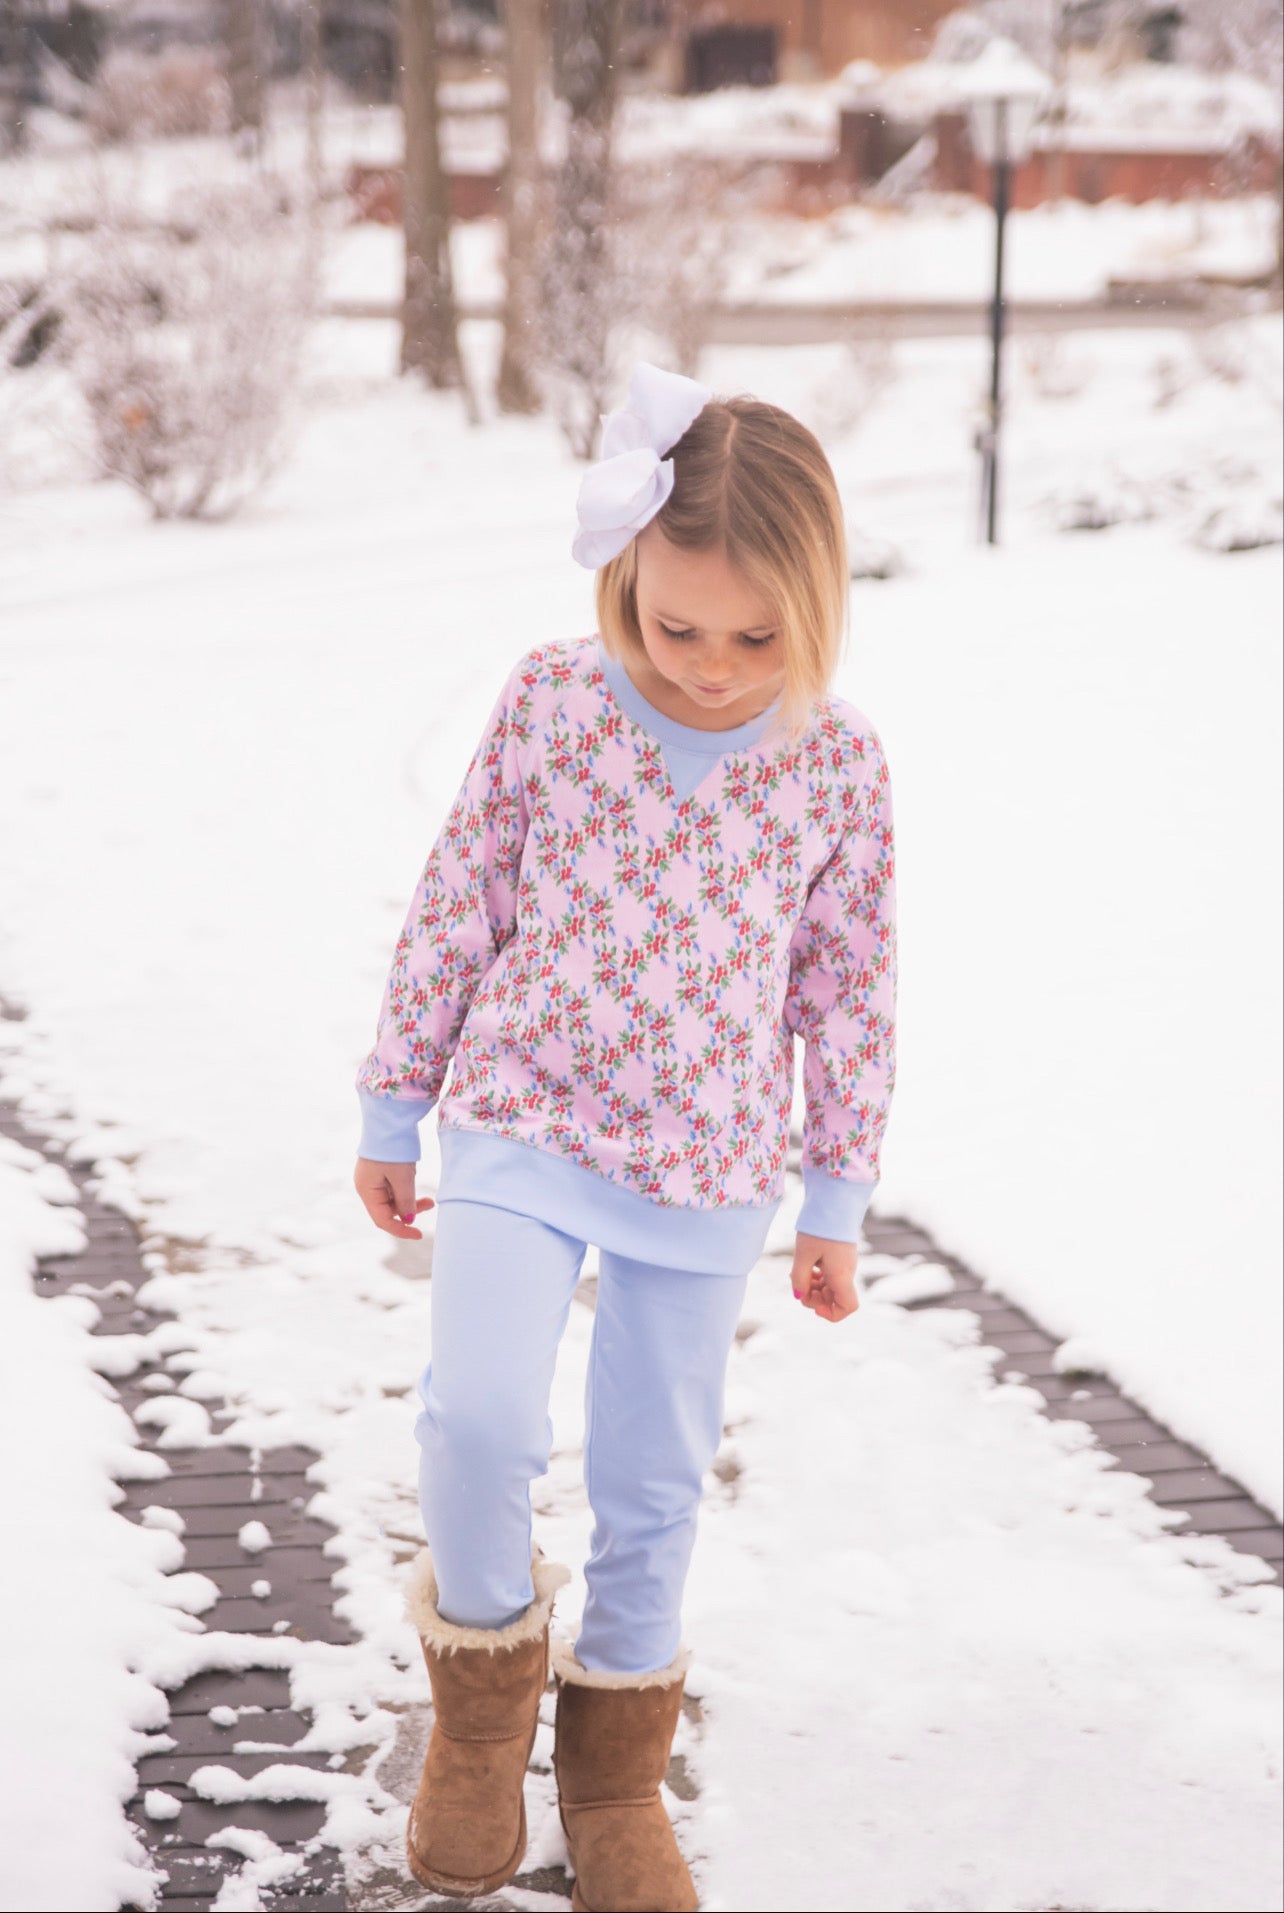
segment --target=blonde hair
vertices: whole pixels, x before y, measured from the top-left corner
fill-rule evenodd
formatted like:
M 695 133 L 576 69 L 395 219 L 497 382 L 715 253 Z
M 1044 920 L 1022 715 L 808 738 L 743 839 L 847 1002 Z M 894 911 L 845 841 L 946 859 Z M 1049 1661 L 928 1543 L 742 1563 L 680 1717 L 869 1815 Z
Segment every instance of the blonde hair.
M 833 470 L 815 434 L 784 409 L 747 396 L 709 400 L 670 452 L 675 468 L 673 492 L 654 520 L 671 543 L 686 550 L 721 549 L 768 606 L 784 642 L 784 675 L 780 719 L 794 740 L 806 725 L 815 699 L 828 690 L 847 633 L 850 587 L 843 511 Z M 597 572 L 595 594 L 598 626 L 605 648 L 616 658 L 644 650 L 636 603 L 637 555 L 635 539 Z

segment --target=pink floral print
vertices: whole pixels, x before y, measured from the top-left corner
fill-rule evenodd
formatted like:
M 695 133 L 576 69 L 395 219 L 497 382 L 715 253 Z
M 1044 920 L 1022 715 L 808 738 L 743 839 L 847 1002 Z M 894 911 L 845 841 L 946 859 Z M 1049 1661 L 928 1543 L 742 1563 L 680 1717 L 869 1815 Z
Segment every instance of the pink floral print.
M 831 694 L 818 699 L 804 737 L 791 748 L 779 733 L 723 757 L 690 797 L 676 798 L 661 744 L 615 701 L 591 637 L 534 647 L 510 673 L 416 887 L 387 979 L 374 1045 L 357 1075 L 360 1090 L 437 1104 L 440 1126 L 490 1131 L 572 1160 L 661 1204 L 700 1208 L 772 1202 L 783 1192 L 796 1036 L 804 1041 L 804 1162 L 834 1178 L 873 1184 L 895 1079 L 896 948 L 893 821 L 888 769 L 877 732 L 854 706 Z

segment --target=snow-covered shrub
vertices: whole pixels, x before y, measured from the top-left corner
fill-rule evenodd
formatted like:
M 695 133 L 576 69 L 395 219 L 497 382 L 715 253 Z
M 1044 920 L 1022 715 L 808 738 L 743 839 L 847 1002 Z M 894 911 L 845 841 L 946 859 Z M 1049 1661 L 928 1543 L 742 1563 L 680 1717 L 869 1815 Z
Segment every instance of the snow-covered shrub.
M 621 305 L 609 244 L 589 272 L 575 272 L 569 258 L 578 236 L 566 233 L 543 246 L 537 260 L 537 296 L 532 357 L 545 403 L 557 421 L 574 456 L 588 461 L 595 447 L 599 417 L 608 411 L 621 369 L 617 337 Z
M 105 144 L 144 137 L 177 137 L 226 132 L 230 123 L 229 92 L 220 62 L 211 51 L 174 46 L 155 56 L 119 48 L 107 54 L 88 91 L 85 116 L 95 139 Z
M 1146 522 L 1156 516 L 1156 504 L 1143 485 L 1126 475 L 1111 470 L 1079 478 L 1054 492 L 1047 502 L 1055 528 L 1062 531 L 1099 531 L 1116 525 Z
M 662 341 L 675 370 L 696 377 L 714 311 L 725 297 L 746 220 L 757 204 L 763 188 L 735 162 L 714 156 L 683 155 L 620 167 L 613 179 L 610 223 L 618 315 L 644 327 Z
M 178 223 L 142 231 L 110 214 L 98 225 L 84 265 L 65 292 L 65 321 L 58 341 L 88 410 L 99 470 L 136 488 L 161 518 L 225 516 L 271 474 L 283 448 L 315 284 L 315 256 L 307 223 L 265 180 L 249 185 L 202 190 L 182 204 Z
M 1267 474 L 1256 464 L 1232 453 L 1200 464 L 1121 468 L 1114 466 L 1084 473 L 1045 496 L 1044 507 L 1057 529 L 1068 531 L 1099 530 L 1122 524 L 1165 521 L 1180 538 L 1212 551 L 1231 552 L 1254 549 L 1284 542 L 1284 503 L 1278 474 Z
M 850 332 L 844 337 L 842 357 L 835 371 L 818 383 L 803 408 L 807 424 L 826 444 L 853 433 L 898 377 L 896 354 L 890 339 L 881 335 L 871 336 Z
M 888 540 L 869 534 L 854 526 L 848 526 L 847 533 L 849 575 L 854 580 L 884 581 L 901 575 L 905 569 L 905 560 L 899 549 Z
M 579 221 L 558 217 L 557 182 L 546 178 L 542 188 L 535 263 L 538 297 L 532 327 L 532 358 L 544 400 L 577 457 L 589 459 L 595 446 L 599 416 L 613 404 L 641 333 L 656 343 L 646 349 L 688 376 L 696 376 L 713 309 L 723 297 L 739 240 L 740 220 L 756 206 L 762 186 L 728 161 L 685 157 L 616 167 L 610 172 L 604 211 L 588 208 Z
M 0 495 L 85 475 L 83 453 L 76 441 L 76 404 L 64 371 L 55 364 L 60 315 L 46 292 L 0 285 Z
M 1284 407 L 1280 354 L 1258 328 L 1232 319 L 1206 328 L 1194 328 L 1187 336 L 1180 351 L 1159 354 L 1152 367 L 1156 410 L 1165 408 L 1190 389 L 1207 380 L 1230 386 L 1244 385 L 1256 390 L 1276 411 Z
M 1092 375 L 1092 368 L 1089 362 L 1069 349 L 1064 335 L 1055 333 L 1031 334 L 1022 341 L 1022 360 L 1025 374 L 1036 393 L 1044 399 L 1062 399 L 1076 397 L 1087 387 Z
M 1226 498 L 1198 517 L 1188 534 L 1191 542 L 1206 550 L 1232 553 L 1284 544 L 1284 499 L 1277 495 L 1247 492 L 1241 495 Z

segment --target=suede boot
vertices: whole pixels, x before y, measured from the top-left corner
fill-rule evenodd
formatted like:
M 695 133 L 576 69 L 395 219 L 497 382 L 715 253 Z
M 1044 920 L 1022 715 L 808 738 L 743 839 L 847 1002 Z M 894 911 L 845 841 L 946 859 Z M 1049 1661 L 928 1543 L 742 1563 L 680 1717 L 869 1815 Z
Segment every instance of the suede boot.
M 433 1695 L 434 1720 L 420 1781 L 408 1822 L 406 1844 L 409 1869 L 421 1884 L 445 1896 L 468 1897 L 494 1891 L 516 1875 L 526 1850 L 526 1828 L 523 1785 L 548 1675 L 549 1627 L 555 1591 L 569 1579 L 568 1569 L 537 1556 L 531 1564 L 535 1598 L 518 1619 L 498 1630 L 461 1626 L 445 1621 L 437 1611 L 438 1590 L 429 1550 L 422 1550 L 411 1569 L 406 1611 L 419 1633 Z
M 571 1905 L 576 1913 L 694 1913 L 700 1903 L 658 1789 L 667 1769 L 681 1704 L 689 1655 L 682 1651 L 667 1668 L 640 1675 L 606 1673 L 583 1669 L 567 1643 L 554 1640 L 552 1656 L 557 1682 L 555 1765 L 562 1821 L 575 1878 Z

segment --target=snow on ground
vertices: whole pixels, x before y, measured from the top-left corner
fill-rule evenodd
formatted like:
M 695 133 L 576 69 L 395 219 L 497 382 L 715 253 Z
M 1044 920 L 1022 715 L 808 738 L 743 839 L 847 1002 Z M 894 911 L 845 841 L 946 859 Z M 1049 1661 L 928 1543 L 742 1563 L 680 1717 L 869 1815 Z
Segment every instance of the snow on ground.
M 993 214 L 977 200 L 943 196 L 916 211 L 853 205 L 811 221 L 761 215 L 745 222 L 746 244 L 730 266 L 727 299 L 776 305 L 842 305 L 900 301 L 985 302 L 991 294 L 993 266 Z M 1274 248 L 1275 201 L 1263 195 L 1219 204 L 1201 201 L 1089 207 L 1069 200 L 1013 214 L 1009 296 L 1016 300 L 1084 302 L 1104 297 L 1111 281 L 1146 282 L 1207 274 L 1246 277 L 1268 271 Z M 326 291 L 332 301 L 392 304 L 399 298 L 403 272 L 403 238 L 398 228 L 357 223 L 337 233 L 327 266 Z M 498 221 L 480 218 L 454 230 L 454 252 L 461 295 L 470 306 L 495 305 L 502 294 L 501 231 Z
M 135 1453 L 135 1429 L 93 1369 L 96 1304 L 88 1295 L 37 1300 L 29 1275 L 34 1256 L 76 1253 L 86 1242 L 73 1182 L 61 1167 L 0 1136 L 0 1456 L 0 1530 L 5 1536 L 6 1567 L 0 1599 L 3 1783 L 0 1801 L 0 1902 L 9 1908 L 109 1910 L 148 1886 L 147 1862 L 119 1808 L 135 1789 L 134 1763 L 167 1716 L 162 1696 L 130 1667 L 149 1645 L 182 1636 L 189 1617 L 172 1603 L 183 1590 L 165 1577 L 182 1565 L 183 1547 L 171 1532 L 132 1525 L 113 1512 L 113 1477 L 141 1476 L 151 1457 Z M 10 1047 L 15 1026 L 0 1022 L 1 1058 Z
M 988 207 L 966 195 L 927 195 L 911 208 L 850 204 L 813 219 L 764 214 L 745 219 L 737 255 L 729 263 L 728 299 L 775 304 L 844 304 L 898 300 L 985 301 L 991 290 L 993 217 Z M 1200 276 L 1248 278 L 1268 273 L 1276 258 L 1277 202 L 1268 193 L 1232 199 L 1088 205 L 1070 199 L 1011 213 L 1008 291 L 1014 300 L 1089 300 L 1105 296 L 1111 281 L 1144 282 Z M 68 266 L 81 242 L 74 228 L 106 204 L 127 205 L 132 215 L 160 219 L 194 188 L 258 169 L 236 159 L 228 141 L 212 138 L 143 142 L 129 148 L 41 150 L 0 167 L 0 279 L 39 280 Z M 347 222 L 343 184 L 352 165 L 396 165 L 400 124 L 391 109 L 343 107 L 329 113 L 323 164 L 335 227 L 324 284 L 330 300 L 392 303 L 399 298 L 403 272 L 402 234 L 397 228 Z M 734 152 L 736 136 L 752 137 L 759 116 L 784 114 L 804 142 L 815 143 L 813 89 L 743 88 L 681 102 L 641 97 L 626 102 L 620 137 L 623 150 L 651 159 L 680 139 L 684 151 Z M 456 283 L 466 305 L 487 306 L 501 297 L 501 229 L 493 217 L 456 224 L 452 237 Z M 300 176 L 306 151 L 301 122 L 279 110 L 270 129 L 264 164 L 287 176 Z M 478 159 L 471 147 L 457 156 L 464 171 Z M 473 121 L 461 119 L 461 137 L 474 138 Z
M 579 472 L 544 420 L 462 425 L 455 403 L 394 388 L 388 328 L 326 326 L 315 343 L 326 391 L 288 468 L 256 507 L 226 527 L 154 526 L 120 489 L 69 483 L 0 500 L 0 989 L 30 1012 L 0 1082 L 78 1151 L 101 1158 L 161 1257 L 148 1299 L 180 1309 L 193 1338 L 185 1400 L 231 1399 L 214 1436 L 316 1445 L 321 1512 L 338 1524 L 342 1599 L 366 1645 L 311 1658 L 274 1646 L 325 1707 L 324 1745 L 384 1740 L 391 1706 L 424 1698 L 393 1569 L 416 1545 L 412 1385 L 427 1353 L 429 1245 L 394 1246 L 370 1228 L 351 1188 L 357 1071 L 408 897 L 506 665 L 532 643 L 592 629 L 590 582 L 567 558 Z M 1015 354 L 1004 551 L 976 550 L 969 422 L 984 366 L 973 342 L 903 344 L 886 364 L 832 350 L 715 352 L 706 376 L 793 405 L 825 430 L 854 521 L 902 549 L 906 575 L 855 591 L 855 641 L 840 684 L 879 726 L 894 771 L 902 932 L 902 1061 L 879 1206 L 914 1214 L 1063 1333 L 1089 1336 L 1122 1381 L 1274 1505 L 1277 967 L 1277 567 L 1271 554 L 1208 555 L 1185 542 L 1186 513 L 1275 459 L 1271 345 L 1237 334 L 1244 377 L 1214 376 L 1186 338 L 1094 335 L 1066 346 L 1074 400 L 1039 396 L 1049 368 Z M 1155 1537 L 1161 1518 L 1014 1387 L 992 1388 L 967 1322 L 878 1301 L 838 1334 L 802 1315 L 770 1258 L 755 1272 L 747 1317 L 760 1325 L 733 1358 L 727 1454 L 743 1473 L 712 1493 L 688 1608 L 707 1720 L 692 1753 L 705 1791 L 686 1824 L 710 1907 L 1267 1907 L 1273 1904 L 1274 1626 L 1279 1603 L 1221 1543 Z M 554 1468 L 537 1492 L 546 1547 L 578 1565 L 588 1533 L 577 1451 L 588 1311 L 574 1310 L 556 1387 Z M 1051 498 L 1125 468 L 1160 502 L 1156 523 L 1069 538 L 1048 529 Z M 365 1879 L 398 1838 L 387 1799 L 367 1782 L 333 1807 L 333 1832 Z M 159 1635 L 139 1665 L 158 1681 L 235 1650 L 200 1631 L 169 1644 Z M 23 1755 L 53 1793 L 63 1753 L 31 1728 Z M 102 1726 L 104 1745 L 126 1745 L 125 1700 Z M 544 1796 L 533 1853 L 557 1851 Z M 493 332 L 473 327 L 469 345 L 489 361 Z M 438 1168 L 429 1121 L 421 1188 Z M 787 1246 L 796 1187 L 771 1245 Z

